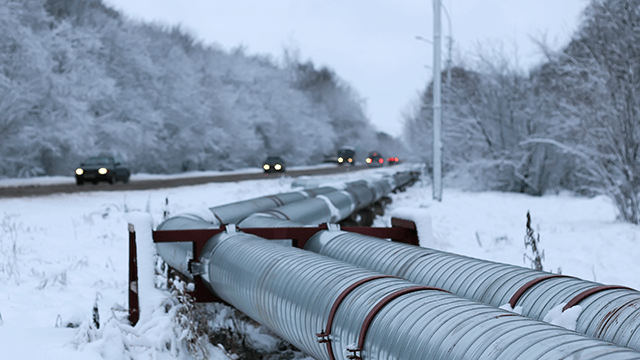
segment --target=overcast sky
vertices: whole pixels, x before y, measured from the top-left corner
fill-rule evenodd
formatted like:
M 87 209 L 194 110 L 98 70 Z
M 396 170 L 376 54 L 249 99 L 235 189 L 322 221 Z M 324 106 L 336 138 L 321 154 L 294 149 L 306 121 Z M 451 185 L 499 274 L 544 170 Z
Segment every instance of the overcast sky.
M 397 136 L 402 132 L 401 112 L 407 109 L 432 76 L 432 50 L 430 44 L 415 39 L 417 35 L 433 39 L 433 23 L 432 0 L 103 0 L 134 19 L 155 20 L 167 24 L 180 24 L 206 43 L 217 43 L 227 50 L 243 44 L 249 53 L 271 54 L 276 59 L 280 59 L 284 48 L 298 47 L 302 60 L 310 59 L 317 65 L 331 67 L 366 100 L 367 113 L 378 130 Z M 471 61 L 478 42 L 485 44 L 503 42 L 508 49 L 516 44 L 521 65 L 527 69 L 540 59 L 530 37 L 539 37 L 546 32 L 548 41 L 558 47 L 567 42 L 578 25 L 581 12 L 588 4 L 588 0 L 442 0 L 450 15 L 454 45 L 454 61 L 460 60 Z M 448 20 L 443 13 L 443 35 L 448 36 Z

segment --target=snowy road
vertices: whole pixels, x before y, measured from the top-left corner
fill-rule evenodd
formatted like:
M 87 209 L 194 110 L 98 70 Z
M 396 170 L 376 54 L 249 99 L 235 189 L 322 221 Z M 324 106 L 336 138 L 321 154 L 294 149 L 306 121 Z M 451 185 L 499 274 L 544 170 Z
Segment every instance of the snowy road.
M 366 169 L 367 165 L 358 165 L 351 167 L 328 164 L 291 168 L 284 174 L 264 174 L 260 169 L 253 169 L 230 172 L 207 172 L 179 174 L 173 176 L 133 175 L 130 182 L 126 184 L 118 183 L 111 185 L 107 183 L 79 186 L 75 184 L 75 177 L 60 177 L 48 184 L 36 181 L 24 181 L 16 183 L 8 182 L 0 182 L 0 198 L 4 198 L 45 195 L 61 193 L 72 193 L 96 191 L 119 191 L 146 190 L 205 184 L 215 182 L 232 182 L 270 178 L 336 174 Z

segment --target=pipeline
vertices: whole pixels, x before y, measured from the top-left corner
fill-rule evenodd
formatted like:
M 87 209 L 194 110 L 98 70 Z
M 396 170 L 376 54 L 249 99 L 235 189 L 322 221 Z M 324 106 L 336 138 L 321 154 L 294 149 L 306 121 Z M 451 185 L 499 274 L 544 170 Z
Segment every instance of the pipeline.
M 236 223 L 250 214 L 275 208 L 307 199 L 320 195 L 335 192 L 336 188 L 328 187 L 323 187 L 312 189 L 271 195 L 205 209 L 194 209 L 167 219 L 157 226 L 157 230 L 209 229 L 218 228 L 223 224 Z M 156 244 L 158 253 L 169 266 L 191 279 L 191 275 L 188 268 L 188 263 L 193 257 L 192 244 L 185 242 L 167 243 Z
M 262 197 L 210 208 L 206 210 L 194 210 L 167 219 L 158 226 L 156 230 L 208 229 L 219 228 L 221 224 L 237 223 L 241 227 L 288 227 L 336 222 L 347 217 L 353 212 L 364 208 L 379 200 L 389 192 L 403 189 L 412 184 L 419 178 L 416 172 L 400 172 L 390 176 L 386 176 L 374 181 L 358 181 L 346 183 L 344 191 L 331 187 L 323 187 Z M 188 264 L 193 258 L 193 249 L 191 244 L 186 242 L 156 244 L 158 253 L 168 265 L 188 278 L 192 279 Z
M 458 297 L 438 288 L 418 286 L 403 279 L 384 275 L 304 250 L 275 244 L 255 236 L 231 230 L 216 235 L 207 242 L 199 260 L 203 270 L 202 278 L 210 291 L 317 360 L 352 359 L 442 359 L 509 359 L 640 359 L 640 353 L 558 327 L 520 316 L 516 314 Z
M 346 218 L 354 212 L 368 207 L 379 200 L 390 192 L 405 188 L 417 180 L 417 174 L 404 172 L 374 180 L 368 182 L 363 180 L 347 183 L 344 190 L 327 193 L 308 199 L 289 204 L 275 209 L 257 212 L 247 217 L 238 223 L 239 228 L 272 227 L 288 227 L 308 225 L 318 225 L 324 223 L 336 223 Z
M 576 331 L 594 338 L 605 340 L 640 351 L 640 292 L 620 286 L 608 286 L 568 276 L 553 274 L 521 267 L 476 259 L 426 248 L 417 247 L 352 233 L 322 231 L 307 241 L 304 249 L 361 267 L 406 279 L 417 284 L 441 288 L 462 297 L 496 307 L 508 304 L 513 308 L 522 307 L 521 315 L 542 321 L 551 309 L 564 304 L 562 312 L 577 304 L 583 308 L 577 319 Z

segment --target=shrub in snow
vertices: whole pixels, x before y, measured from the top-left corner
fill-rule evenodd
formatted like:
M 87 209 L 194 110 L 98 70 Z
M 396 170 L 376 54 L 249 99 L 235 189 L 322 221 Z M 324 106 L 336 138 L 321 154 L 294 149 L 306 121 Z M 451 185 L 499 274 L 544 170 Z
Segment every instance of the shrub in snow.
M 539 234 L 536 235 L 531 227 L 531 217 L 529 212 L 527 212 L 526 233 L 524 240 L 526 250 L 530 245 L 531 249 L 532 255 L 524 254 L 524 259 L 531 261 L 531 268 L 541 271 L 543 270 L 542 261 L 544 258 L 544 251 L 540 252 L 539 248 L 539 244 L 540 240 Z
M 13 279 L 17 285 L 20 283 L 20 273 L 18 265 L 18 254 L 21 252 L 17 242 L 18 238 L 18 231 L 22 229 L 22 224 L 17 222 L 15 219 L 17 215 L 5 213 L 1 222 L 0 223 L 0 281 Z
M 97 317 L 84 321 L 78 329 L 73 344 L 81 351 L 98 353 L 102 357 L 106 359 L 120 359 L 157 358 L 158 354 L 165 353 L 174 358 L 185 359 L 206 359 L 209 355 L 209 345 L 203 330 L 195 319 L 193 299 L 185 293 L 184 288 L 179 285 L 171 291 L 170 296 L 163 302 L 161 307 L 154 310 L 150 317 L 145 321 L 141 321 L 134 327 L 128 325 L 126 317 L 116 315 L 116 309 L 111 309 L 114 315 L 104 323 L 100 324 Z

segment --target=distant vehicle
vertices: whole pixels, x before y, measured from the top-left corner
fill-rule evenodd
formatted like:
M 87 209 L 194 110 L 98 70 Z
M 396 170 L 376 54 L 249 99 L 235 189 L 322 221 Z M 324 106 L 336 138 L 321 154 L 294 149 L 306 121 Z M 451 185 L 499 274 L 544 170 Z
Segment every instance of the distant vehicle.
M 265 161 L 263 167 L 265 173 L 278 172 L 285 172 L 286 170 L 286 165 L 284 161 L 281 157 L 277 156 L 269 156 Z
M 387 161 L 388 165 L 395 165 L 399 163 L 399 158 L 397 157 L 391 157 L 387 159 Z
M 355 164 L 355 149 L 349 147 L 345 147 L 338 150 L 337 157 L 338 155 L 337 160 L 339 165 L 349 164 L 352 166 L 356 165 Z
M 119 181 L 125 183 L 129 183 L 130 174 L 130 170 L 122 164 L 120 159 L 108 156 L 98 156 L 96 157 L 91 157 L 81 163 L 79 167 L 75 171 L 77 185 L 83 185 L 84 183 L 89 181 L 95 184 L 101 181 L 105 181 L 113 184 Z
M 378 152 L 372 151 L 374 152 L 370 152 L 368 157 L 366 158 L 366 162 L 369 166 L 370 167 L 379 167 L 384 165 L 384 158 Z

